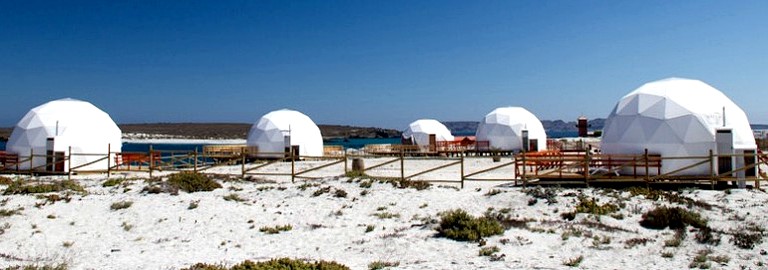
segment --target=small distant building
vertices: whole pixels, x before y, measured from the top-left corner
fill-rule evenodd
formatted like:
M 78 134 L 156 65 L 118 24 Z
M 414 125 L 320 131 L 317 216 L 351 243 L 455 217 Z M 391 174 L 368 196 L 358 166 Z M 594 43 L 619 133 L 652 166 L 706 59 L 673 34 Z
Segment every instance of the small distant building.
M 589 123 L 588 125 L 588 120 L 589 119 L 584 116 L 580 116 L 577 120 L 577 124 L 578 134 L 579 137 L 586 137 L 590 134 L 588 134 Z
M 647 148 L 649 153 L 663 157 L 707 157 L 712 150 L 715 155 L 741 154 L 756 151 L 755 139 L 745 112 L 724 94 L 710 85 L 698 80 L 671 78 L 644 84 L 620 99 L 606 120 L 601 143 L 602 152 L 606 154 L 627 154 L 642 155 Z M 661 174 L 671 173 L 698 163 L 701 160 L 685 159 L 662 159 Z M 707 175 L 710 171 L 710 164 L 702 164 L 674 174 L 677 175 Z M 739 158 L 726 157 L 719 160 L 719 165 L 733 164 L 733 168 L 743 167 L 746 162 L 755 162 Z M 720 167 L 720 171 L 730 169 Z M 754 171 L 746 173 L 754 175 Z
M 502 107 L 494 110 L 487 114 L 479 124 L 476 133 L 477 142 L 488 141 L 490 148 L 505 151 L 538 151 L 547 149 L 547 136 L 542 124 L 538 118 L 529 111 L 521 107 Z
M 453 141 L 454 137 L 446 126 L 434 119 L 419 119 L 409 124 L 408 128 L 401 134 L 404 140 L 412 142 L 417 145 L 425 146 L 430 145 L 430 135 L 434 135 L 435 142 Z
M 257 122 L 253 124 L 248 134 L 246 144 L 251 147 L 255 146 L 258 152 L 257 157 L 268 158 L 282 158 L 291 148 L 298 149 L 298 154 L 302 156 L 323 156 L 323 142 L 321 133 L 319 127 L 306 115 L 297 111 L 285 109 L 270 112 L 260 118 Z
M 108 170 L 108 161 L 104 158 L 111 152 L 120 152 L 122 145 L 122 132 L 109 115 L 89 102 L 68 98 L 48 102 L 32 109 L 17 123 L 13 130 L 6 146 L 7 152 L 17 154 L 20 160 L 28 160 L 31 154 L 33 155 L 31 167 L 38 171 L 46 171 L 67 172 L 70 167 L 80 170 Z M 19 162 L 19 169 L 26 170 L 30 169 L 30 162 Z M 71 155 L 71 159 L 66 159 Z

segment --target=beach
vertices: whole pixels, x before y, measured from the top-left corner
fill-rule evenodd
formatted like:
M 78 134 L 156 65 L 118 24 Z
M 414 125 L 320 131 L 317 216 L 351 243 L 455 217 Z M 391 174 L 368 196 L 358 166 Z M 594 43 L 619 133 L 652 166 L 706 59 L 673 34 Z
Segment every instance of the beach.
M 63 191 L 54 194 L 67 200 L 50 200 L 50 196 L 22 195 L 3 195 L 0 208 L 12 213 L 1 217 L 0 266 L 66 264 L 72 269 L 180 269 L 198 263 L 231 265 L 247 260 L 260 261 L 285 257 L 298 259 L 335 261 L 355 269 L 368 269 L 373 262 L 388 263 L 395 269 L 569 269 L 574 263 L 581 269 L 687 269 L 705 253 L 704 262 L 712 269 L 765 269 L 767 244 L 761 242 L 750 249 L 739 248 L 732 240 L 734 231 L 754 231 L 768 223 L 768 211 L 764 207 L 768 195 L 757 189 L 710 190 L 690 189 L 672 193 L 690 199 L 687 204 L 662 198 L 650 199 L 627 191 L 593 188 L 548 188 L 539 190 L 553 195 L 547 200 L 530 195 L 533 188 L 514 187 L 504 182 L 467 182 L 462 190 L 453 184 L 433 185 L 426 189 L 398 188 L 371 178 L 352 178 L 340 175 L 314 180 L 297 180 L 294 184 L 287 176 L 255 176 L 243 178 L 235 176 L 242 168 L 236 165 L 212 168 L 205 172 L 222 184 L 222 188 L 207 192 L 152 194 L 141 190 L 148 186 L 146 172 L 123 172 L 114 174 L 108 179 L 121 181 L 116 186 L 103 187 L 108 176 L 101 174 L 72 176 L 74 180 L 85 188 L 85 193 Z M 499 235 L 485 237 L 483 243 L 458 241 L 438 236 L 436 229 L 442 212 L 461 209 L 476 217 L 489 213 L 500 213 L 517 222 Z M 699 214 L 706 219 L 720 241 L 717 245 L 696 241 L 697 228 L 686 226 L 686 237 L 675 247 L 666 243 L 676 235 L 672 229 L 649 229 L 639 225 L 643 214 L 660 206 L 678 206 Z M 575 213 L 573 220 L 563 219 L 562 214 L 574 211 L 582 198 L 621 206 L 611 214 Z M 477 171 L 494 163 L 488 157 L 467 162 L 467 171 Z M 408 166 L 416 170 L 426 170 L 441 162 L 433 160 L 413 160 Z M 13 179 L 36 182 L 64 180 L 66 176 L 31 177 L 9 176 Z M 372 176 L 399 175 L 398 164 L 371 171 Z M 447 169 L 424 175 L 425 179 L 450 178 L 456 174 Z M 511 169 L 491 172 L 488 178 L 505 178 L 514 173 Z M 260 230 L 287 225 L 291 228 L 272 235 Z M 323 175 L 343 171 L 332 166 L 312 173 Z M 291 163 L 280 163 L 268 170 L 281 171 L 289 168 Z M 481 256 L 481 250 L 498 248 L 491 255 Z M 365 159 L 366 165 L 371 166 L 384 159 Z M 130 202 L 128 207 L 115 209 L 114 204 Z M 155 172 L 154 176 L 167 176 L 173 172 Z M 308 161 L 297 166 L 318 166 Z

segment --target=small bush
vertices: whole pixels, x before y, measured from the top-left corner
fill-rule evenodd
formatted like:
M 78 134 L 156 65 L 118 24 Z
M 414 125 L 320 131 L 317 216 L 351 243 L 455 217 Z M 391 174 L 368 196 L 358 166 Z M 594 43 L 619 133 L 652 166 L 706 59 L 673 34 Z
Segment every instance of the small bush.
M 292 226 L 290 225 L 281 225 L 283 226 L 267 227 L 262 227 L 258 230 L 261 232 L 263 232 L 267 234 L 277 234 L 284 231 L 288 231 L 292 230 Z
M 399 262 L 387 262 L 379 261 L 376 261 L 369 263 L 368 268 L 370 270 L 377 270 L 384 269 L 390 267 L 395 267 L 399 266 Z
M 333 261 L 327 262 L 329 261 L 306 262 L 298 259 L 280 258 L 261 262 L 254 262 L 247 260 L 228 268 L 220 265 L 214 265 L 199 263 L 187 268 L 181 270 L 348 270 L 351 268 Z
M 696 233 L 695 238 L 698 243 L 703 244 L 715 245 L 719 245 L 721 239 L 719 234 L 713 234 L 712 229 L 708 227 L 703 227 L 705 228 L 702 228 Z
M 683 242 L 686 238 L 687 234 L 685 229 L 675 229 L 675 233 L 672 239 L 666 240 L 664 243 L 665 247 L 679 247 Z
M 240 202 L 247 201 L 244 199 L 239 197 L 239 195 L 235 193 L 233 193 L 223 196 L 223 199 L 226 201 L 231 201 Z
M 594 198 L 589 199 L 583 196 L 579 196 L 579 202 L 576 207 L 575 212 L 578 213 L 585 213 L 597 215 L 605 215 L 613 213 L 619 210 L 619 208 L 617 205 L 608 203 L 600 205 Z
M 549 188 L 535 187 L 537 188 L 533 188 L 524 190 L 525 193 L 530 196 L 536 199 L 545 199 L 547 204 L 550 205 L 557 203 L 557 194 L 558 190 L 554 188 Z
M 744 249 L 753 249 L 757 245 L 762 244 L 762 235 L 759 233 L 752 233 L 746 232 L 743 230 L 734 233 L 730 241 L 732 243 L 738 247 Z
M 708 259 L 708 255 L 712 253 L 712 251 L 710 250 L 700 250 L 697 254 L 693 259 L 693 261 L 689 264 L 689 268 L 709 269 L 712 265 L 707 261 Z
M 34 194 L 43 193 L 58 192 L 62 191 L 69 190 L 81 193 L 85 193 L 85 189 L 76 182 L 72 180 L 54 181 L 50 183 L 40 184 L 25 184 L 20 180 L 12 183 L 7 187 L 3 194 L 5 195 L 24 194 Z
M 501 193 L 503 193 L 503 191 L 496 189 L 492 189 L 488 191 L 485 195 L 486 196 L 490 196 L 488 197 L 492 196 L 497 195 Z
M 11 185 L 14 181 L 10 178 L 2 176 L 0 176 L 0 185 Z
M 638 245 L 642 245 L 644 246 L 649 242 L 653 242 L 653 240 L 648 238 L 633 238 L 625 241 L 625 248 L 628 249 L 634 248 L 634 247 Z
M 187 209 L 190 210 L 198 208 L 199 205 L 199 201 L 191 201 Z
M 179 172 L 181 173 L 176 173 L 169 176 L 168 181 L 169 184 L 189 193 L 205 191 L 211 191 L 223 187 L 219 183 L 211 179 L 206 175 L 194 172 Z
M 373 180 L 364 180 L 366 181 L 361 181 L 359 185 L 359 187 L 364 188 L 371 188 L 373 183 Z
M 366 228 L 365 233 L 367 233 L 372 232 L 375 228 L 375 226 L 373 225 L 367 225 Z
M 384 219 L 399 218 L 400 216 L 400 214 L 395 214 L 387 212 L 383 212 L 379 213 L 374 213 L 373 216 L 375 216 L 379 218 L 380 219 Z
M 133 227 L 134 226 L 126 222 L 124 222 L 121 224 L 121 228 L 122 227 L 124 231 L 130 231 Z
M 22 212 L 20 211 L 24 208 L 20 208 L 20 209 L 11 210 L 5 209 L 0 209 L 0 217 L 8 217 L 14 215 L 18 215 Z
M 479 256 L 490 256 L 497 252 L 501 251 L 500 250 L 497 246 L 488 246 L 490 247 L 485 247 L 481 248 L 479 252 Z
M 105 181 L 102 185 L 104 187 L 109 187 L 116 186 L 120 184 L 125 180 L 123 179 L 116 179 L 112 178 L 114 179 L 109 179 Z
M 51 265 L 34 265 L 16 266 L 12 266 L 4 268 L 1 269 L 6 270 L 65 270 L 69 269 L 68 265 L 63 263 L 59 264 Z
M 314 192 L 313 192 L 312 196 L 315 197 L 321 196 L 322 195 L 326 193 L 329 193 L 331 189 L 332 188 L 327 186 L 325 187 L 319 188 L 319 189 Z
M 437 229 L 439 237 L 444 237 L 459 241 L 477 241 L 482 238 L 494 235 L 498 235 L 503 233 L 504 229 L 498 221 L 492 218 L 484 217 L 476 218 L 470 215 L 462 209 L 457 209 L 447 212 L 441 213 L 441 220 Z
M 112 204 L 111 203 L 110 209 L 113 210 L 119 210 L 128 208 L 132 206 L 133 202 L 131 201 L 119 201 L 121 202 L 116 202 Z
M 563 265 L 571 267 L 578 267 L 583 260 L 585 258 L 582 256 L 578 256 L 580 257 L 573 258 L 563 262 Z
M 345 190 L 341 189 L 336 189 L 334 196 L 340 198 L 346 198 L 347 196 L 347 192 Z
M 400 180 L 402 181 L 397 181 L 398 185 L 396 186 L 399 188 L 412 188 L 418 190 L 423 190 L 427 189 L 432 186 L 431 184 L 425 181 L 404 180 Z
M 667 208 L 669 207 L 662 206 L 645 213 L 640 221 L 640 225 L 646 228 L 653 229 L 663 229 L 667 227 L 671 229 L 683 229 L 688 225 L 701 229 L 702 228 L 707 227 L 707 221 L 698 214 L 679 207 Z

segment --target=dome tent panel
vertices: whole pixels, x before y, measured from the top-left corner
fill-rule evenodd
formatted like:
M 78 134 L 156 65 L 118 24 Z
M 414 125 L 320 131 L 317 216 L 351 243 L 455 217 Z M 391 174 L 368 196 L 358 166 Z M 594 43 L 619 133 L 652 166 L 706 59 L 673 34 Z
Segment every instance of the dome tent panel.
M 755 149 L 756 145 L 746 114 L 720 91 L 700 81 L 686 79 L 672 78 L 663 80 L 647 83 L 622 98 L 606 120 L 601 146 L 604 154 L 641 154 L 646 149 L 653 154 L 659 154 L 666 157 L 707 156 L 710 150 L 715 150 L 715 131 L 723 126 L 734 131 L 734 149 Z M 662 173 L 668 173 L 698 162 L 692 159 L 672 160 L 664 159 L 662 166 Z M 708 166 L 697 166 L 696 168 L 677 173 L 677 175 L 700 175 L 709 173 Z M 637 108 L 631 107 L 636 103 Z M 724 110 L 726 117 L 722 117 Z
M 477 141 L 488 141 L 489 147 L 500 150 L 509 151 L 516 151 L 524 149 L 522 144 L 523 138 L 522 130 L 527 130 L 529 140 L 536 140 L 536 146 L 538 150 L 545 150 L 547 138 L 543 126 L 537 117 L 527 110 L 521 107 L 501 107 L 494 110 L 487 114 L 479 124 L 476 133 L 476 137 Z
M 419 119 L 409 124 L 408 128 L 402 133 L 402 139 L 411 140 L 418 145 L 429 145 L 429 136 L 434 133 L 436 141 L 453 141 L 454 137 L 446 126 L 434 119 Z
M 53 138 L 53 151 L 62 152 L 67 156 L 70 146 L 72 150 L 71 166 L 76 167 L 92 162 L 96 162 L 78 169 L 81 170 L 106 170 L 108 161 L 103 159 L 108 153 L 108 148 L 112 151 L 120 151 L 122 144 L 122 133 L 110 116 L 90 103 L 74 99 L 59 99 L 43 104 L 32 109 L 16 124 L 7 144 L 8 151 L 18 154 L 20 159 L 28 159 L 31 151 L 35 156 L 31 166 L 35 168 L 43 168 L 47 163 L 45 155 L 49 149 L 47 143 L 48 138 Z M 20 169 L 25 170 L 30 168 L 30 163 L 23 162 L 18 165 Z M 98 154 L 93 156 L 77 155 L 79 154 Z M 63 167 L 68 168 L 70 163 Z
M 283 158 L 287 139 L 290 146 L 299 146 L 299 155 L 304 156 L 323 156 L 323 145 L 322 136 L 320 130 L 314 122 L 307 116 L 300 112 L 287 109 L 283 109 L 270 112 L 261 117 L 250 129 L 247 138 L 247 146 L 257 146 L 257 156 L 267 158 Z

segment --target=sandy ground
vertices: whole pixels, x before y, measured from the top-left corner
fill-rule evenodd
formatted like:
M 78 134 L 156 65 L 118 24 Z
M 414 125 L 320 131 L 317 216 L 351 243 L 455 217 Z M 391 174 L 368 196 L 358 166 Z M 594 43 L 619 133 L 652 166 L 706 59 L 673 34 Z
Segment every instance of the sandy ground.
M 435 185 L 425 190 L 398 189 L 387 183 L 374 183 L 370 188 L 362 187 L 360 181 L 339 176 L 291 183 L 289 176 L 252 176 L 249 181 L 220 179 L 224 187 L 211 192 L 181 193 L 177 195 L 144 193 L 146 173 L 116 173 L 110 178 L 125 178 L 125 184 L 112 187 L 101 187 L 107 175 L 75 176 L 76 180 L 87 189 L 87 195 L 71 194 L 71 201 L 48 202 L 33 195 L 0 196 L 0 210 L 19 210 L 17 215 L 0 216 L 0 266 L 67 263 L 71 269 L 178 269 L 198 262 L 232 264 L 248 259 L 253 260 L 287 257 L 314 260 L 333 260 L 355 269 L 365 269 L 374 261 L 398 263 L 397 269 L 568 269 L 564 262 L 583 256 L 579 269 L 687 269 L 700 250 L 711 250 L 710 256 L 727 256 L 728 262 L 709 261 L 711 269 L 766 269 L 768 243 L 762 243 L 750 250 L 738 248 L 730 241 L 731 235 L 723 234 L 719 245 L 698 244 L 691 229 L 680 247 L 665 247 L 665 241 L 673 236 L 673 230 L 650 230 L 639 225 L 642 213 L 661 205 L 679 205 L 662 200 L 652 201 L 639 196 L 630 197 L 629 193 L 586 188 L 557 189 L 557 203 L 548 204 L 542 199 L 530 206 L 531 196 L 503 182 L 468 182 L 463 190 L 451 185 Z M 768 223 L 768 194 L 758 190 L 719 191 L 688 189 L 681 192 L 683 196 L 713 204 L 711 209 L 693 206 L 689 209 L 703 215 L 714 229 L 728 232 L 752 224 L 765 228 Z M 441 212 L 460 208 L 478 217 L 490 209 L 507 212 L 515 219 L 530 219 L 527 228 L 509 228 L 503 235 L 487 237 L 485 247 L 496 246 L 501 261 L 478 255 L 481 249 L 478 243 L 462 242 L 436 237 L 435 223 Z M 561 219 L 560 213 L 574 211 L 578 194 L 598 199 L 600 203 L 611 202 L 624 204 L 616 216 L 579 214 L 571 221 Z M 423 176 L 432 179 L 458 179 L 458 165 Z M 451 161 L 427 160 L 409 160 L 413 172 L 434 167 Z M 472 172 L 495 165 L 489 158 L 467 160 L 465 171 Z M 373 176 L 400 176 L 399 164 L 395 163 L 371 171 Z M 488 178 L 504 178 L 513 176 L 512 166 L 482 176 Z M 278 234 L 266 234 L 258 229 L 291 224 L 292 229 Z M 290 163 L 278 163 L 255 172 L 284 172 L 290 168 Z M 240 173 L 241 166 L 211 168 L 208 173 Z M 344 168 L 331 166 L 308 176 L 340 172 Z M 111 204 L 129 200 L 133 205 L 125 209 L 111 210 Z M 12 176 L 27 180 L 48 181 L 56 177 Z M 319 166 L 323 162 L 298 162 L 297 169 Z M 369 167 L 389 159 L 365 159 Z M 329 192 L 314 196 L 323 187 L 329 187 Z M 226 200 L 235 194 L 240 200 Z M 382 213 L 392 214 L 387 218 L 381 218 Z M 335 195 L 345 191 L 345 198 Z M 611 229 L 593 224 L 608 225 Z

